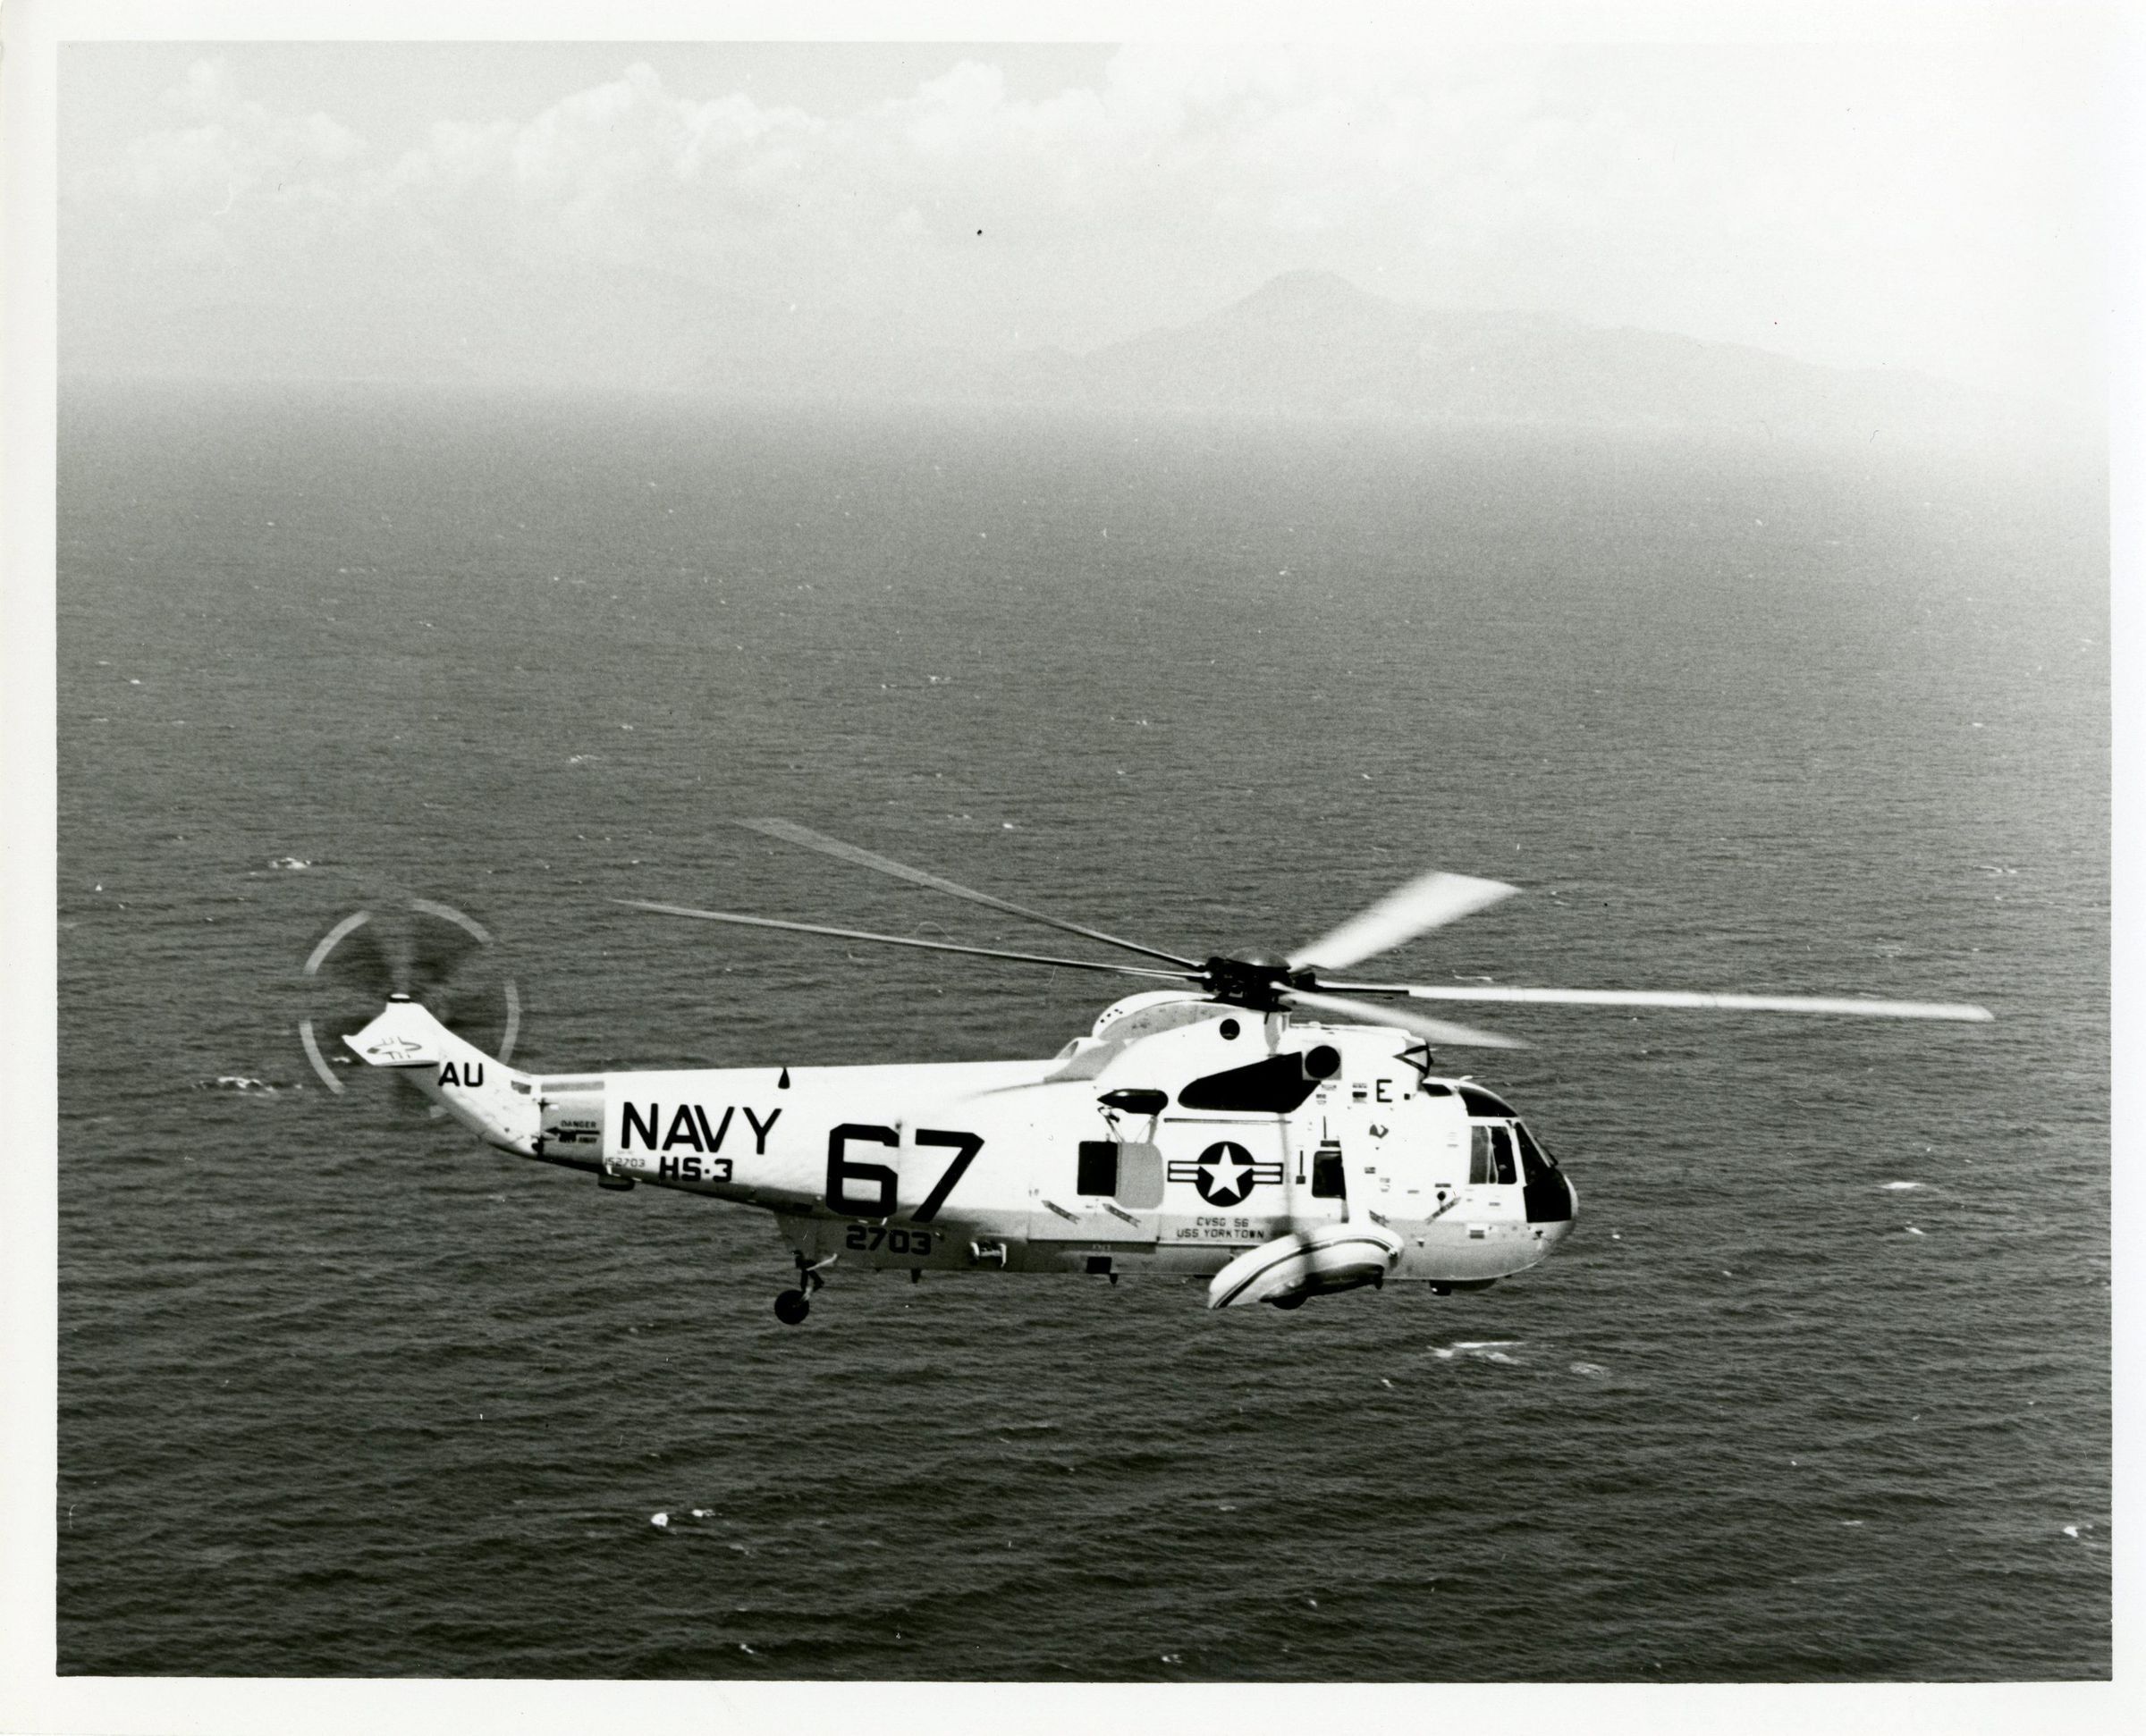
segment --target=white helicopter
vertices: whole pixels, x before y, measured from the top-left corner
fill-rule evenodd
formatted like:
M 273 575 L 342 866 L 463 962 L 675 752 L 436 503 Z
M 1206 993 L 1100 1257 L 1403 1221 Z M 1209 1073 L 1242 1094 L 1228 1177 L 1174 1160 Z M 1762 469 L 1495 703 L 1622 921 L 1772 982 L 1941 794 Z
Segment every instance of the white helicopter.
M 1018 906 L 783 821 L 744 822 L 760 833 L 1144 957 L 1142 965 L 1029 954 L 629 899 L 613 902 L 680 917 L 1141 978 L 1162 983 L 1117 1001 L 1049 1060 L 530 1074 L 509 1065 L 520 1004 L 505 982 L 506 1031 L 494 1056 L 458 1034 L 410 991 L 411 954 L 394 962 L 386 1005 L 342 1041 L 365 1063 L 399 1072 L 489 1146 L 593 1175 L 604 1189 L 647 1183 L 770 1210 L 794 1254 L 798 1281 L 774 1300 L 779 1319 L 798 1324 L 838 1261 L 874 1270 L 1123 1274 L 1209 1278 L 1207 1305 L 1297 1307 L 1311 1297 L 1411 1280 L 1442 1294 L 1483 1286 L 1542 1261 L 1572 1230 L 1577 1190 L 1511 1106 L 1473 1079 L 1441 1074 L 1431 1046 L 1521 1047 L 1512 1038 L 1359 998 L 1731 1009 L 1989 1022 L 1984 1007 L 1872 999 L 1405 984 L 1328 979 L 1517 890 L 1501 882 L 1437 872 L 1420 877 L 1287 957 L 1185 957 Z M 302 974 L 317 978 L 371 919 L 363 910 L 343 918 L 314 949 Z M 451 906 L 416 901 L 460 951 L 490 940 L 483 928 Z M 338 1091 L 308 1018 L 300 1031 L 317 1071 Z

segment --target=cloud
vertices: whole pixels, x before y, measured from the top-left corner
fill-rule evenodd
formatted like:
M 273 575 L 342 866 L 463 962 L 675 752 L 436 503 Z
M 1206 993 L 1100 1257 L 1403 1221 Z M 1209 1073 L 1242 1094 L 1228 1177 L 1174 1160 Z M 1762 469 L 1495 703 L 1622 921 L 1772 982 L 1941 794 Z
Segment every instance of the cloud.
M 519 120 L 445 116 L 390 152 L 329 114 L 285 112 L 240 87 L 230 57 L 199 61 L 164 100 L 162 122 L 68 192 L 63 218 L 84 254 L 287 287 L 295 300 L 465 293 L 594 271 L 684 279 L 776 309 L 797 305 L 855 337 L 925 344 L 1050 340 L 1077 347 L 1196 315 L 1287 267 L 1322 265 L 1408 299 L 1518 307 L 1783 344 L 1824 359 L 1932 361 L 2023 338 L 2078 276 L 2079 243 L 2046 233 L 2091 209 L 2048 123 L 2058 96 L 1994 63 L 1897 69 L 1862 57 L 1752 51 L 1285 47 L 1145 45 L 1119 50 L 1093 87 L 1023 97 L 986 58 L 968 58 L 897 97 L 823 114 L 737 91 L 694 97 L 668 83 L 651 53 Z
M 227 69 L 218 61 L 196 62 L 182 83 L 167 93 L 163 105 L 177 122 L 133 140 L 124 154 L 115 192 L 149 206 L 165 206 L 177 217 L 199 215 L 199 206 L 222 206 L 236 197 L 306 195 L 333 197 L 366 154 L 363 139 L 325 114 L 283 115 L 240 95 Z
M 1542 149 L 1542 138 L 1514 131 L 1515 87 L 1474 95 L 1407 93 L 1400 71 L 1368 69 L 1332 55 L 1256 51 L 1229 60 L 1162 46 L 1119 53 L 1102 87 L 1030 100 L 1011 96 L 998 68 L 967 60 L 903 97 L 837 117 L 760 104 L 742 92 L 702 101 L 674 94 L 645 60 L 519 122 L 441 121 L 419 146 L 384 164 L 352 130 L 324 114 L 283 115 L 241 94 L 224 63 L 203 60 L 165 100 L 182 122 L 133 141 L 116 193 L 149 231 L 220 207 L 314 206 L 355 225 L 430 224 L 497 240 L 499 213 L 512 213 L 514 240 L 674 265 L 727 232 L 755 226 L 953 240 L 973 232 L 979 212 L 1010 219 L 1027 232 L 1064 225 L 1101 231 L 1148 222 L 1317 232 L 1391 215 L 1394 204 L 1438 196 L 1461 170 L 1496 173 L 1498 151 L 1468 142 L 1490 117 L 1523 160 Z

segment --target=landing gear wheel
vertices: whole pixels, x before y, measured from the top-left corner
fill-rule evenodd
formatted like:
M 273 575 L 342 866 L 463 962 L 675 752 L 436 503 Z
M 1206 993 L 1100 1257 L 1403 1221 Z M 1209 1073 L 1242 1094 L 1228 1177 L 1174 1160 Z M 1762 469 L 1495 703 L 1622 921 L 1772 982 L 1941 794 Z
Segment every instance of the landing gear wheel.
M 1303 1294 L 1272 1299 L 1272 1305 L 1280 1310 L 1291 1310 L 1301 1307 L 1307 1299 Z
M 804 1294 L 797 1290 L 787 1290 L 778 1294 L 773 1305 L 776 1317 L 785 1325 L 794 1325 L 803 1322 L 809 1311 L 809 1301 Z

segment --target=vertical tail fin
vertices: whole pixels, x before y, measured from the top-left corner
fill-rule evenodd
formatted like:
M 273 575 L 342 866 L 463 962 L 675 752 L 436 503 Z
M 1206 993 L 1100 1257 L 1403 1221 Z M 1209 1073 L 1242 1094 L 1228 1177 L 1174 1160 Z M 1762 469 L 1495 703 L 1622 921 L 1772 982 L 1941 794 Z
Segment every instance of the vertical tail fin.
M 520 1155 L 532 1155 L 541 1117 L 531 1079 L 453 1033 L 420 1004 L 403 995 L 393 995 L 384 1010 L 362 1030 L 343 1039 L 348 1047 L 369 1065 L 399 1070 L 485 1142 Z

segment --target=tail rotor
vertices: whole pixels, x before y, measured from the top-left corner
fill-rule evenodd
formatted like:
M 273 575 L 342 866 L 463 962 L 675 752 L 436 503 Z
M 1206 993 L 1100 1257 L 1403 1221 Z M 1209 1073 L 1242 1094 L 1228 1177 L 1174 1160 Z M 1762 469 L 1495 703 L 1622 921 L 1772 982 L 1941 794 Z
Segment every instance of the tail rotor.
M 298 1032 L 308 1063 L 328 1091 L 340 1095 L 347 1089 L 337 1071 L 352 1064 L 342 1039 L 364 1028 L 393 997 L 405 997 L 420 1004 L 457 1034 L 504 1062 L 510 1060 L 520 1022 L 520 994 L 488 930 L 465 913 L 433 899 L 393 898 L 345 914 L 319 938 L 299 972 L 306 997 Z

